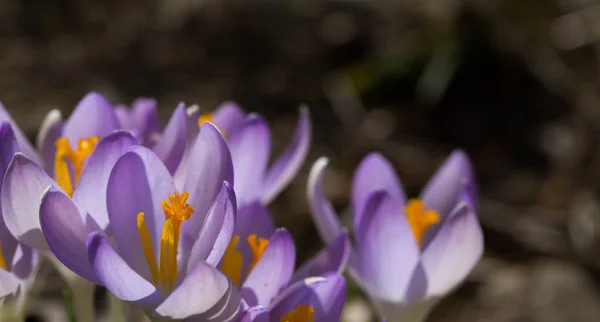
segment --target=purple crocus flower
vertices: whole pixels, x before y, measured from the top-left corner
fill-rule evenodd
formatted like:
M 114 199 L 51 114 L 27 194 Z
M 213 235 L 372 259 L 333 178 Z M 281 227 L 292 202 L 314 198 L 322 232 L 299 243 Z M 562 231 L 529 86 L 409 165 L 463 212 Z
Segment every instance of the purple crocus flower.
M 233 103 L 225 103 L 217 108 L 212 114 L 204 114 L 198 117 L 199 124 L 206 122 L 212 122 L 218 127 L 227 139 L 233 160 L 236 181 L 235 190 L 240 207 L 257 200 L 265 204 L 269 203 L 286 187 L 299 171 L 309 151 L 311 136 L 311 126 L 308 108 L 303 106 L 300 110 L 300 116 L 292 138 L 284 150 L 269 167 L 269 162 L 271 150 L 271 134 L 268 124 L 260 115 L 253 113 L 247 114 L 238 106 Z M 197 117 L 197 112 L 191 114 Z
M 248 309 L 240 322 L 299 322 L 340 321 L 346 298 L 347 292 L 346 281 L 342 276 L 335 274 L 327 274 L 322 277 L 310 277 L 299 281 L 291 285 L 281 292 L 273 301 L 270 307 L 258 306 L 252 307 Z
M 220 266 L 221 270 L 230 278 L 235 286 L 239 289 L 246 304 L 250 306 L 268 306 L 281 291 L 290 284 L 314 276 L 322 276 L 329 273 L 341 274 L 344 270 L 349 257 L 349 241 L 346 234 L 342 234 L 326 248 L 305 263 L 294 273 L 296 251 L 293 239 L 289 232 L 283 228 L 275 229 L 271 215 L 260 203 L 256 202 L 239 210 L 237 224 L 232 239 L 227 248 Z
M 466 154 L 456 150 L 443 164 L 424 189 L 418 199 L 407 200 L 402 187 L 390 163 L 376 152 L 365 157 L 356 170 L 352 188 L 352 206 L 355 243 L 350 262 L 349 273 L 365 291 L 377 307 L 381 316 L 390 321 L 420 321 L 425 318 L 438 300 L 457 286 L 469 273 L 482 255 L 483 249 L 483 234 L 475 212 L 477 200 L 473 170 Z M 312 214 L 322 240 L 329 245 L 343 231 L 331 205 L 323 194 L 322 179 L 327 162 L 327 158 L 321 158 L 314 164 L 309 178 L 308 195 Z
M 0 219 L 0 300 L 9 295 L 14 295 L 21 289 L 22 294 L 27 293 L 26 289 L 32 281 L 38 258 L 37 253 L 30 248 L 20 243 L 12 236 L 1 218 Z M 0 125 L 0 172 L 3 177 L 13 155 L 20 151 L 15 135 L 9 122 L 2 122 Z
M 138 98 L 131 103 L 131 108 L 123 104 L 115 106 L 115 113 L 121 128 L 132 131 L 140 144 L 149 147 L 151 147 L 158 142 L 162 132 L 162 126 L 159 117 L 156 100 L 149 98 Z
M 233 233 L 237 207 L 234 193 L 229 183 L 233 180 L 231 158 L 223 138 L 214 126 L 207 124 L 202 127 L 193 149 L 186 180 L 182 186 L 177 186 L 168 170 L 154 152 L 136 144 L 118 158 L 107 180 L 106 203 L 110 233 L 88 228 L 88 218 L 80 205 L 58 189 L 51 188 L 43 196 L 40 208 L 42 227 L 52 251 L 65 265 L 83 277 L 104 286 L 118 298 L 141 306 L 161 318 L 178 319 L 191 318 L 226 321 L 239 315 L 241 300 L 239 294 L 227 277 L 215 268 L 225 251 Z

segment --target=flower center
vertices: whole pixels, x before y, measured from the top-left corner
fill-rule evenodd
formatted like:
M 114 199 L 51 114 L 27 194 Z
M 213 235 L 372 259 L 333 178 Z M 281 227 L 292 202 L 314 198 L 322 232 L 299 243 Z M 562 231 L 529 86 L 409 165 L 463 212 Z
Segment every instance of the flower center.
M 68 195 L 72 197 L 74 187 L 77 183 L 81 175 L 84 163 L 94 150 L 100 139 L 99 135 L 85 139 L 80 138 L 77 146 L 75 150 L 72 149 L 67 138 L 63 137 L 57 139 L 56 143 L 55 166 L 55 172 L 56 180 L 59 185 Z M 71 176 L 71 170 L 67 161 L 71 163 L 73 173 L 75 177 L 74 180 Z
M 314 309 L 313 306 L 309 306 L 300 304 L 296 306 L 296 309 L 292 310 L 286 315 L 281 317 L 280 322 L 313 322 Z
M 440 221 L 440 217 L 435 210 L 425 208 L 424 202 L 418 199 L 410 199 L 406 207 L 405 208 L 405 212 L 408 222 L 416 240 L 418 245 L 421 246 L 424 235 L 428 228 Z
M 138 229 L 145 257 L 151 272 L 153 282 L 157 285 L 159 284 L 170 293 L 173 289 L 174 284 L 177 279 L 177 252 L 182 222 L 189 219 L 194 210 L 192 206 L 186 203 L 189 196 L 188 192 L 180 193 L 176 192 L 168 196 L 168 200 L 163 200 L 162 206 L 166 219 L 163 227 L 160 245 L 160 263 L 156 261 L 149 231 L 146 225 L 143 212 L 138 213 L 137 220 Z
M 242 273 L 243 257 L 240 251 L 236 250 L 236 248 L 239 242 L 239 236 L 235 234 L 232 238 L 228 246 L 224 255 L 221 269 L 225 275 L 229 277 L 237 288 L 239 287 L 239 283 Z M 253 257 L 251 264 L 246 275 L 249 275 L 260 259 L 269 244 L 269 240 L 264 238 L 259 238 L 256 234 L 252 234 L 247 237 L 247 241 L 250 247 Z
M 1 245 L 2 246 L 0 243 L 0 268 L 4 269 L 4 270 L 8 271 L 3 252 Z

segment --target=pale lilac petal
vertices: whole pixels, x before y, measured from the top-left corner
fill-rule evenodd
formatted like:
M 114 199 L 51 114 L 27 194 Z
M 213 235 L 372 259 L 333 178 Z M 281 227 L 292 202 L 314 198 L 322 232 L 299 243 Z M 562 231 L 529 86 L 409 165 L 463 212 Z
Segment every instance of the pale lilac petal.
M 187 263 L 188 271 L 193 269 L 198 261 L 204 261 L 211 265 L 216 266 L 225 252 L 234 232 L 236 214 L 237 210 L 235 195 L 233 189 L 229 183 L 224 182 L 222 189 L 212 206 L 200 232 L 199 236 L 193 246 Z M 189 221 L 196 219 L 193 217 L 184 223 L 185 226 Z
M 328 163 L 328 159 L 324 157 L 320 157 L 313 165 L 309 176 L 307 188 L 307 195 L 312 217 L 321 238 L 326 245 L 330 243 L 343 232 L 340 222 L 331 204 L 324 194 L 322 181 L 325 169 Z
M 372 153 L 363 158 L 357 168 L 353 178 L 351 198 L 354 218 L 354 229 L 356 230 L 360 225 L 362 218 L 363 208 L 367 200 L 372 193 L 379 190 L 383 190 L 387 192 L 391 198 L 395 199 L 401 208 L 406 204 L 406 197 L 401 184 L 392 165 L 379 153 Z
M 256 201 L 239 209 L 235 227 L 234 234 L 240 238 L 236 248 L 242 255 L 242 272 L 248 272 L 253 256 L 249 245 L 247 241 L 249 235 L 254 234 L 259 238 L 269 239 L 275 231 L 275 223 L 271 214 L 260 202 Z
M 329 274 L 323 278 L 310 278 L 296 283 L 290 287 L 296 290 L 292 292 L 286 292 L 286 295 L 272 305 L 271 316 L 271 321 L 278 321 L 299 305 L 312 306 L 314 310 L 313 321 L 340 321 L 347 294 L 347 288 L 345 279 L 341 276 L 333 274 Z
M 188 203 L 193 206 L 196 219 L 192 222 L 186 224 L 182 229 L 181 237 L 187 240 L 195 240 L 208 213 L 210 207 L 221 190 L 223 182 L 225 181 L 233 185 L 233 169 L 231 157 L 229 150 L 223 138 L 217 129 L 211 123 L 204 123 L 199 134 L 191 153 L 184 185 L 182 190 L 190 193 Z
M 347 234 L 343 233 L 338 237 L 326 248 L 310 259 L 299 268 L 294 275 L 290 283 L 296 282 L 312 276 L 323 276 L 329 273 L 339 274 L 343 274 L 350 256 L 350 242 Z
M 153 285 L 133 270 L 117 252 L 113 248 L 107 238 L 100 233 L 91 233 L 87 240 L 87 252 L 89 260 L 97 276 L 103 285 L 113 294 L 118 298 L 124 301 L 133 302 L 146 306 L 155 306 L 160 302 L 161 298 Z M 142 253 L 142 248 L 138 250 Z
M 88 260 L 86 248 L 87 230 L 81 216 L 80 212 L 72 199 L 62 192 L 49 188 L 44 195 L 40 207 L 40 219 L 41 227 L 50 248 L 56 257 L 68 268 L 77 274 L 95 283 L 99 283 L 91 266 Z
M 174 111 L 171 118 L 164 131 L 152 149 L 160 158 L 172 174 L 175 172 L 180 163 L 187 145 L 187 119 L 185 111 L 185 107 L 182 102 Z
M 57 109 L 53 109 L 48 113 L 43 121 L 37 136 L 36 139 L 36 145 L 40 152 L 44 168 L 49 175 L 49 176 L 54 177 L 54 166 L 56 150 L 56 141 L 62 134 L 62 129 L 64 124 L 61 112 Z
M 20 285 L 20 281 L 12 274 L 6 270 L 0 269 L 0 299 L 1 299 L 7 296 L 15 294 L 18 290 Z
M 151 274 L 144 255 L 140 237 L 137 226 L 137 217 L 139 212 L 144 212 L 145 223 L 150 233 L 153 248 L 156 258 L 159 258 L 160 240 L 165 218 L 161 205 L 162 200 L 168 200 L 168 195 L 176 192 L 169 171 L 153 152 L 142 146 L 134 146 L 131 150 L 120 157 L 113 169 L 108 182 L 107 193 L 107 208 L 110 221 L 110 227 L 120 253 L 128 264 L 142 276 L 151 281 Z
M 39 219 L 39 208 L 43 192 L 50 186 L 56 184 L 38 165 L 20 153 L 14 155 L 7 170 L 0 195 L 3 219 L 8 229 L 18 240 L 35 249 L 49 249 L 46 241 L 41 231 Z
M 460 194 L 466 189 L 472 192 L 471 197 L 473 197 L 473 203 L 477 203 L 474 187 L 470 186 L 475 182 L 473 170 L 468 156 L 462 150 L 455 150 L 440 167 L 423 189 L 420 197 L 424 202 L 426 207 L 436 210 L 443 220 L 439 223 L 430 227 L 425 234 L 422 243 L 423 247 L 426 247 L 436 234 L 444 220 L 450 213 L 458 203 Z
M 8 112 L 0 102 L 0 122 L 9 122 L 11 125 L 17 141 L 23 153 L 30 159 L 39 164 L 41 163 L 41 159 L 38 153 L 34 147 L 29 140 L 21 130 Z
M 461 203 L 455 209 L 445 222 L 435 237 L 424 251 L 422 256 L 422 260 L 430 285 L 428 289 L 428 296 L 442 296 L 446 294 L 464 280 L 482 256 L 484 246 L 483 233 L 474 210 L 466 203 Z
M 364 216 L 360 229 L 355 236 L 357 247 L 357 253 L 359 257 L 358 269 L 362 280 L 370 291 L 385 299 L 399 301 L 403 299 L 415 268 L 419 260 L 420 251 L 413 234 L 404 214 L 392 197 L 383 190 L 372 194 L 368 199 L 364 208 L 369 214 Z
M 216 108 L 212 115 L 212 119 L 215 124 L 221 130 L 227 135 L 231 134 L 241 126 L 244 121 L 246 115 L 242 108 L 235 103 L 231 102 L 224 102 Z
M 128 106 L 124 104 L 119 104 L 114 107 L 115 115 L 119 122 L 120 126 L 120 128 L 125 129 L 132 130 L 130 129 L 135 129 L 136 125 L 135 120 Z
M 426 206 L 435 210 L 443 217 L 448 216 L 458 202 L 458 198 L 465 183 L 472 181 L 474 177 L 472 167 L 468 157 L 463 151 L 457 150 L 452 153 L 440 167 L 423 189 L 420 198 L 425 202 Z
M 262 202 L 266 204 L 270 203 L 292 180 L 296 176 L 307 156 L 310 148 L 311 135 L 312 127 L 308 108 L 304 105 L 300 110 L 300 116 L 293 137 L 286 148 L 279 156 L 269 170 L 265 178 Z
M 155 310 L 161 317 L 173 319 L 181 319 L 198 315 L 205 314 L 225 298 L 230 297 L 235 288 L 226 276 L 213 267 L 199 260 L 194 268 L 165 300 Z M 222 312 L 223 316 L 229 317 L 232 312 Z
M 119 157 L 129 150 L 136 142 L 135 138 L 125 131 L 116 131 L 101 139 L 97 145 L 95 150 L 88 159 L 84 167 L 79 181 L 73 193 L 73 198 L 82 211 L 86 212 L 93 217 L 103 231 L 109 223 L 106 201 L 106 191 L 110 174 Z
M 29 247 L 22 244 L 19 244 L 15 251 L 15 252 L 10 270 L 16 277 L 22 280 L 25 280 L 31 277 L 37 266 L 39 259 L 38 253 Z
M 262 184 L 266 169 L 269 160 L 271 145 L 271 136 L 269 128 L 265 120 L 261 116 L 254 114 L 250 114 L 246 119 L 239 129 L 233 132 L 228 138 L 228 143 L 233 161 L 235 180 L 235 187 L 236 195 L 241 206 L 250 202 L 261 199 Z
M 71 146 L 76 147 L 80 138 L 86 138 L 94 136 L 99 136 L 103 137 L 107 135 L 111 132 L 120 128 L 120 125 L 112 106 L 109 101 L 100 94 L 92 92 L 83 97 L 65 123 L 63 130 L 63 136 L 68 138 Z
M 246 279 L 243 283 L 241 293 L 243 298 L 250 306 L 259 305 L 268 305 L 271 301 L 289 282 L 294 271 L 295 263 L 295 248 L 292 236 L 285 229 L 279 228 L 269 240 L 269 244 L 259 260 Z
M 139 136 L 140 143 L 148 147 L 154 145 L 161 132 L 161 123 L 159 118 L 156 100 L 149 98 L 137 98 L 132 104 L 132 118 Z

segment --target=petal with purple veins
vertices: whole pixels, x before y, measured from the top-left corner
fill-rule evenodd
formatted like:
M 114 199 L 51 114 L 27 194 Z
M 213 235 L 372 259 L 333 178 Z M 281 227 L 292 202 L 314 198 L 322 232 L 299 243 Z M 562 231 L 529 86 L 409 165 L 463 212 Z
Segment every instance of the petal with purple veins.
M 134 146 L 131 150 L 119 158 L 112 171 L 107 185 L 107 208 L 110 221 L 110 227 L 120 253 L 128 264 L 142 276 L 151 281 L 151 273 L 144 254 L 137 223 L 138 213 L 143 212 L 145 224 L 148 229 L 156 259 L 159 258 L 160 243 L 165 217 L 161 204 L 162 200 L 168 200 L 168 195 L 176 192 L 171 177 L 164 165 L 152 151 L 142 146 Z
M 183 156 L 187 143 L 187 117 L 185 111 L 185 107 L 182 102 L 174 111 L 164 131 L 156 143 L 152 146 L 152 150 L 156 153 L 166 166 L 170 173 L 173 174 L 179 165 Z

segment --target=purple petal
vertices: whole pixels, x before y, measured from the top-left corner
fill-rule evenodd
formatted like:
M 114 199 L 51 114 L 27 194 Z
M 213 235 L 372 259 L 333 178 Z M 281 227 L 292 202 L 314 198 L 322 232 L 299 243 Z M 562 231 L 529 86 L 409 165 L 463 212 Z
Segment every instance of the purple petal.
M 0 269 L 0 299 L 5 297 L 16 293 L 19 288 L 20 282 L 13 274 L 5 270 Z
M 137 224 L 137 217 L 139 212 L 144 212 L 145 223 L 150 233 L 153 248 L 156 258 L 159 258 L 160 240 L 165 218 L 161 205 L 162 200 L 167 200 L 169 194 L 175 193 L 175 189 L 170 174 L 164 165 L 152 151 L 142 146 L 134 146 L 131 151 L 124 154 L 116 163 L 109 178 L 107 190 L 107 207 L 111 230 L 114 236 L 119 252 L 128 264 L 142 276 L 151 281 L 151 274 L 144 254 Z
M 310 278 L 296 283 L 291 287 L 297 290 L 288 293 L 273 305 L 271 311 L 271 321 L 278 321 L 299 305 L 313 306 L 314 312 L 314 321 L 340 321 L 341 316 L 347 293 L 346 281 L 342 276 L 331 274 L 322 279 L 318 278 Z
M 239 209 L 235 228 L 234 235 L 239 236 L 239 242 L 236 248 L 242 255 L 242 272 L 248 272 L 253 256 L 249 245 L 247 241 L 249 235 L 254 234 L 259 238 L 269 239 L 275 231 L 275 224 L 271 214 L 261 203 L 257 201 Z
M 19 244 L 15 251 L 15 252 L 10 270 L 16 277 L 22 280 L 26 280 L 31 277 L 37 266 L 39 259 L 38 253 L 29 247 L 22 244 Z
M 79 138 L 86 138 L 94 136 L 99 136 L 103 137 L 115 130 L 119 129 L 120 125 L 112 106 L 102 95 L 92 92 L 83 97 L 74 110 L 71 115 L 65 123 L 63 131 L 63 136 L 68 138 L 71 146 L 77 146 Z
M 361 216 L 363 209 L 368 198 L 373 192 L 380 190 L 386 191 L 390 196 L 396 200 L 399 206 L 403 206 L 407 203 L 404 191 L 392 165 L 379 153 L 372 153 L 363 158 L 357 168 L 353 178 L 351 199 L 354 217 L 354 229 L 360 226 Z
M 269 244 L 257 263 L 248 276 L 243 284 L 241 293 L 243 298 L 250 306 L 259 305 L 268 305 L 271 301 L 289 282 L 293 274 L 295 263 L 295 249 L 292 236 L 283 228 L 279 228 L 269 240 Z
M 0 102 L 0 122 L 9 122 L 11 125 L 17 141 L 23 153 L 30 159 L 39 165 L 41 162 L 41 158 L 36 150 L 25 135 L 21 130 L 8 112 Z
M 161 298 L 152 284 L 135 272 L 113 248 L 108 240 L 100 232 L 90 234 L 87 240 L 87 252 L 89 260 L 98 278 L 106 288 L 118 298 L 124 301 L 135 302 L 141 305 L 154 306 L 160 302 Z
M 187 117 L 185 111 L 185 107 L 182 102 L 174 111 L 171 118 L 164 131 L 152 149 L 156 153 L 166 166 L 170 173 L 173 174 L 179 165 L 183 156 L 187 143 Z
M 231 134 L 239 128 L 244 122 L 245 116 L 245 112 L 236 103 L 230 102 L 225 102 L 218 106 L 212 114 L 212 118 L 215 124 L 220 129 L 227 135 Z M 197 117 L 196 119 L 196 125 L 197 123 Z
M 195 240 L 199 233 L 205 218 L 211 205 L 221 190 L 224 181 L 228 182 L 233 185 L 233 169 L 231 157 L 227 146 L 223 138 L 217 129 L 211 123 L 206 123 L 202 125 L 200 133 L 190 154 L 183 191 L 189 192 L 190 196 L 187 202 L 194 207 L 194 216 L 198 218 L 183 227 L 181 236 L 186 240 Z
M 475 181 L 472 167 L 468 157 L 462 150 L 455 150 L 440 167 L 423 189 L 420 197 L 424 202 L 426 207 L 436 210 L 442 219 L 440 224 L 433 225 L 426 232 L 422 243 L 423 247 L 426 247 L 440 228 L 443 221 L 450 213 L 458 203 L 458 198 L 464 189 L 469 189 L 474 192 L 472 188 L 468 185 Z M 472 202 L 476 202 L 475 198 Z
M 428 296 L 442 296 L 449 292 L 460 283 L 464 280 L 482 256 L 484 246 L 483 233 L 474 210 L 467 203 L 461 203 L 446 220 L 438 233 L 424 251 L 422 257 L 422 261 L 429 281 Z
M 187 263 L 188 271 L 193 269 L 198 261 L 205 261 L 210 265 L 216 266 L 225 252 L 233 234 L 237 209 L 235 195 L 231 186 L 224 181 L 222 189 L 212 206 L 200 232 L 198 239 L 195 241 Z M 192 217 L 184 225 L 196 218 Z
M 109 177 L 113 168 L 120 156 L 129 150 L 132 146 L 136 144 L 136 140 L 128 132 L 122 131 L 116 131 L 103 138 L 98 144 L 95 150 L 88 159 L 83 169 L 79 182 L 73 193 L 73 198 L 82 210 L 90 214 L 98 224 L 103 231 L 109 224 L 106 202 L 106 193 Z
M 42 198 L 40 209 L 40 219 L 41 227 L 50 248 L 56 257 L 68 268 L 77 274 L 93 282 L 98 284 L 99 282 L 88 260 L 86 248 L 87 230 L 75 203 L 66 194 L 49 188 Z
M 62 115 L 60 111 L 56 109 L 52 109 L 46 116 L 41 126 L 36 139 L 36 147 L 40 150 L 44 168 L 49 175 L 49 176 L 54 177 L 54 166 L 56 150 L 56 141 L 61 136 L 64 123 L 62 119 Z
M 38 165 L 20 153 L 14 155 L 7 170 L 0 195 L 3 219 L 8 229 L 18 240 L 35 249 L 49 249 L 46 241 L 40 229 L 39 214 L 39 208 L 42 195 L 46 188 L 56 184 Z
M 214 313 L 209 311 L 219 304 L 229 307 L 233 303 L 227 303 L 228 297 L 239 300 L 239 296 L 230 293 L 235 292 L 235 288 L 226 276 L 213 267 L 199 260 L 194 268 L 166 299 L 157 307 L 156 312 L 162 317 L 173 319 L 181 319 L 197 315 Z M 218 312 L 224 316 L 229 317 L 233 312 Z M 239 302 L 234 306 L 236 311 L 239 306 Z M 222 321 L 226 320 L 224 318 L 215 320 Z
M 146 146 L 152 146 L 156 141 L 156 136 L 161 134 L 161 125 L 158 113 L 156 100 L 148 98 L 137 98 L 132 104 L 132 115 L 136 130 L 138 132 L 141 143 Z
M 330 202 L 327 199 L 324 193 L 322 183 L 324 171 L 328 163 L 328 159 L 324 157 L 321 157 L 314 163 L 309 176 L 307 188 L 307 195 L 312 217 L 321 238 L 326 245 L 330 243 L 343 232 L 339 221 Z
M 260 116 L 255 114 L 251 114 L 246 119 L 242 126 L 228 137 L 228 143 L 233 161 L 235 180 L 235 190 L 240 206 L 255 200 L 261 200 L 262 184 L 266 169 L 269 160 L 271 144 L 271 137 L 269 128 L 264 119 Z
M 328 273 L 343 274 L 350 255 L 350 240 L 345 232 L 338 237 L 326 248 L 310 259 L 297 270 L 290 283 L 296 282 L 312 276 L 323 276 Z
M 120 126 L 120 128 L 129 130 L 134 129 L 135 129 L 136 125 L 135 120 L 128 106 L 124 104 L 119 104 L 114 107 L 114 109 L 115 115 L 119 122 Z
M 271 167 L 266 176 L 264 184 L 263 199 L 263 203 L 268 204 L 286 187 L 299 171 L 302 165 L 305 160 L 310 148 L 311 134 L 311 126 L 309 111 L 307 107 L 303 106 L 300 110 L 300 115 L 293 138 L 285 149 L 279 156 Z
M 379 191 L 372 194 L 365 204 L 364 211 L 369 214 L 364 216 L 360 228 L 355 235 L 359 259 L 358 268 L 362 280 L 371 292 L 375 293 L 382 298 L 392 300 L 403 300 L 412 275 L 419 260 L 420 251 L 410 227 L 403 212 L 394 199 L 384 191 Z

